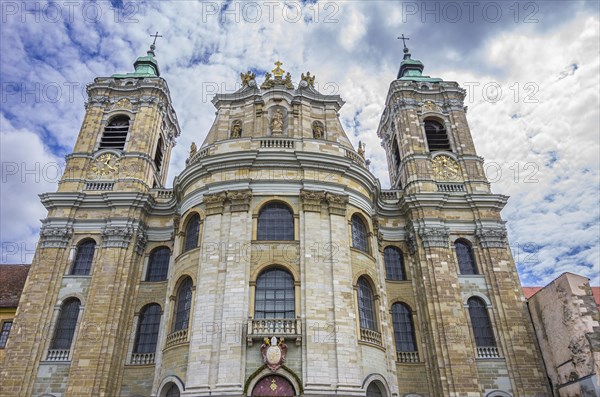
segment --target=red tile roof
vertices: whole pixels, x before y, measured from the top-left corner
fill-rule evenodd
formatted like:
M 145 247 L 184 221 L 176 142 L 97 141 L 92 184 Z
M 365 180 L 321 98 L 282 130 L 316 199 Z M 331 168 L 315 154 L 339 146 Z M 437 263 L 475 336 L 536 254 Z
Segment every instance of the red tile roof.
M 526 299 L 530 299 L 534 294 L 543 288 L 544 287 L 535 286 L 537 287 L 522 287 L 523 292 L 526 298 Z M 591 287 L 593 296 L 596 303 L 600 308 L 600 287 Z
M 591 287 L 593 296 L 594 296 L 594 299 L 597 305 L 600 307 L 600 287 Z
M 31 265 L 0 265 L 0 307 L 9 308 L 15 308 L 18 306 L 19 300 Z
M 542 287 L 524 287 L 522 288 L 526 299 L 530 299 L 535 293 L 542 289 Z

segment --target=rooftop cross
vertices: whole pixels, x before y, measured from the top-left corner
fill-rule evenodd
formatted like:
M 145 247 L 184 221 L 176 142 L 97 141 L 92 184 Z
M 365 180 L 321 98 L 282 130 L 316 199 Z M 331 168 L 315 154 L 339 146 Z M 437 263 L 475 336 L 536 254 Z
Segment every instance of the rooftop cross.
M 401 39 L 403 41 L 404 49 L 407 49 L 406 42 L 406 40 L 409 40 L 409 38 L 403 36 L 405 35 L 403 33 L 401 37 L 398 37 L 398 39 Z
M 156 40 L 159 37 L 163 37 L 163 36 L 158 34 L 158 32 L 155 33 L 157 34 L 151 35 L 150 36 L 150 37 L 154 37 L 154 42 L 153 40 L 152 46 L 155 46 Z

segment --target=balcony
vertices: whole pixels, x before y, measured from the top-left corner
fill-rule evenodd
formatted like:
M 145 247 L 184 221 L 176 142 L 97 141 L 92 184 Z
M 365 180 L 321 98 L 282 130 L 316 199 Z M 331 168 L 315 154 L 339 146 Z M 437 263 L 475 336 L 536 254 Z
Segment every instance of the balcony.
M 84 188 L 84 190 L 95 191 L 112 191 L 114 187 L 114 182 L 86 182 Z
M 260 148 L 286 149 L 295 149 L 295 141 L 291 139 L 281 138 L 270 138 L 266 139 L 260 139 Z
M 155 363 L 155 353 L 133 353 L 130 360 L 130 364 L 133 365 L 151 365 Z
M 167 337 L 166 343 L 164 348 L 168 348 L 175 345 L 187 342 L 188 332 L 188 328 L 180 330 L 170 333 Z
M 437 183 L 437 189 L 439 192 L 458 193 L 462 193 L 466 192 L 466 189 L 464 184 L 460 183 Z
M 413 351 L 415 352 L 397 352 L 397 361 L 401 363 L 419 363 L 419 356 L 418 351 Z
M 296 345 L 300 345 L 301 339 L 301 322 L 297 319 L 249 319 L 247 327 L 247 341 L 249 346 L 252 346 L 253 340 L 256 339 L 262 339 L 265 337 L 277 336 L 278 337 L 296 337 Z
M 481 359 L 500 358 L 500 355 L 497 347 L 477 347 L 477 358 Z
M 382 346 L 382 342 L 381 335 L 379 332 L 363 328 L 361 328 L 360 331 L 360 336 L 361 340 L 370 343 L 375 344 L 379 346 Z
M 46 361 L 60 362 L 63 361 L 69 361 L 70 349 L 49 349 Z

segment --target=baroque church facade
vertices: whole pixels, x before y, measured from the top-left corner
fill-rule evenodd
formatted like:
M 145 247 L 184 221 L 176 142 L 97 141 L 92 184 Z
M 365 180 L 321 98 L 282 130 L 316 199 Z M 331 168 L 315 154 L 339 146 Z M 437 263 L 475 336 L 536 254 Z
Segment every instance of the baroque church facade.
M 97 78 L 89 86 L 84 121 L 57 191 L 40 196 L 49 213 L 42 226 L 38 246 L 7 345 L 0 379 L 3 396 L 103 396 L 366 396 L 541 397 L 551 395 L 500 213 L 508 197 L 492 193 L 470 133 L 463 102 L 466 92 L 455 83 L 422 75 L 423 63 L 412 58 L 407 48 L 396 80 L 392 81 L 377 133 L 386 151 L 392 189 L 383 189 L 368 167 L 363 145 L 355 150 L 342 128 L 338 112 L 344 103 L 338 95 L 324 95 L 315 88 L 315 77 L 306 73 L 296 85 L 280 64 L 259 83 L 252 72 L 242 74 L 238 92 L 215 95 L 216 119 L 201 146 L 192 145 L 185 169 L 174 180 L 173 188 L 165 188 L 169 158 L 180 129 L 167 84 L 160 74 L 153 47 L 135 62 L 135 72 Z

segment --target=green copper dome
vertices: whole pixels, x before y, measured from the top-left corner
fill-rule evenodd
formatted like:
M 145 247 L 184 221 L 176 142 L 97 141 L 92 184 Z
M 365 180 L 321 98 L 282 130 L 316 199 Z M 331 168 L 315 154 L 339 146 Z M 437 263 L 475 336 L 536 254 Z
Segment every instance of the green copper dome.
M 142 56 L 137 59 L 134 64 L 135 71 L 133 73 L 121 74 L 115 74 L 111 77 L 116 78 L 135 78 L 156 77 L 160 77 L 160 72 L 158 63 L 155 58 L 155 47 L 156 46 L 152 45 L 146 56 Z
M 432 78 L 429 76 L 425 76 L 421 74 L 424 68 L 424 64 L 419 60 L 415 60 L 411 58 L 411 55 L 407 47 L 404 47 L 404 56 L 402 61 L 400 67 L 397 77 L 398 80 L 418 81 L 435 82 L 440 82 L 444 80 L 437 78 Z

